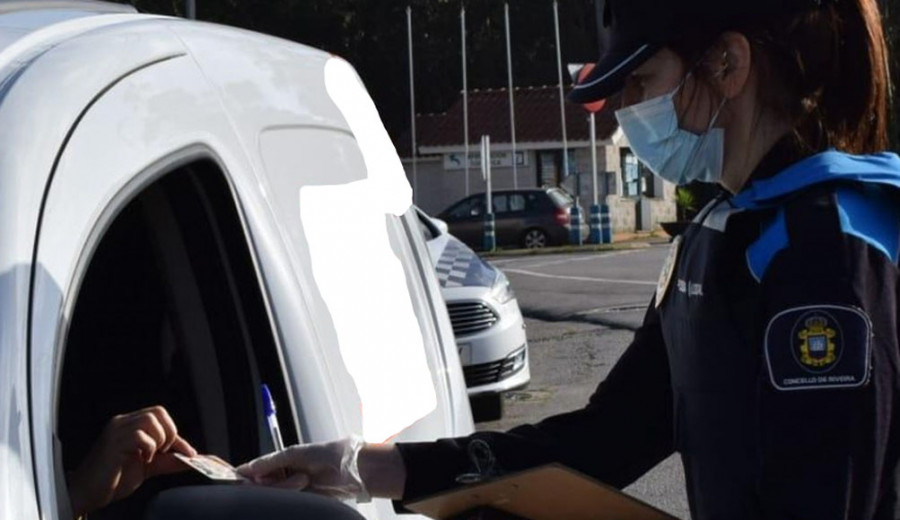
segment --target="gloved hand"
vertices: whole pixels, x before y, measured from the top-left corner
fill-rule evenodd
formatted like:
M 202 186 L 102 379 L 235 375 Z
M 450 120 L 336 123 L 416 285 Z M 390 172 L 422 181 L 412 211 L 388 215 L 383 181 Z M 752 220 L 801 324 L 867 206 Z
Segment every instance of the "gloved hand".
M 337 441 L 292 446 L 282 451 L 267 454 L 236 468 L 239 473 L 259 484 L 282 488 L 305 489 L 322 494 L 343 499 L 353 498 L 360 502 L 368 502 L 370 497 L 359 472 L 358 463 L 359 452 L 365 444 L 360 437 L 353 436 Z

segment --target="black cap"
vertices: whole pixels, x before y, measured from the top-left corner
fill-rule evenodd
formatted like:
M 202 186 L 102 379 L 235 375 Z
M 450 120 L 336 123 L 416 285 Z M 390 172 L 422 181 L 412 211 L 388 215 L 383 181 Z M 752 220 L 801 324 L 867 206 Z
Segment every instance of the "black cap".
M 834 0 L 595 0 L 597 11 L 597 21 L 601 44 L 601 56 L 596 66 L 589 75 L 577 84 L 568 96 L 570 102 L 587 103 L 605 98 L 621 90 L 628 75 L 660 49 L 691 30 L 726 30 L 738 23 L 812 9 Z

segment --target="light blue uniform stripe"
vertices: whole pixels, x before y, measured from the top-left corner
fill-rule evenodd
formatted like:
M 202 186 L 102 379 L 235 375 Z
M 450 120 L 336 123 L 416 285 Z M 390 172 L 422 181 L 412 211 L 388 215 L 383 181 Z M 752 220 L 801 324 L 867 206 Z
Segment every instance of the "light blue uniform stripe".
M 895 205 L 883 191 L 869 188 L 865 193 L 861 190 L 849 188 L 838 189 L 836 194 L 841 227 L 844 233 L 858 237 L 886 255 L 896 264 L 898 260 L 898 249 L 900 249 L 900 213 Z
M 759 239 L 749 247 L 746 254 L 748 266 L 751 275 L 760 283 L 771 262 L 778 253 L 788 247 L 789 241 L 784 208 L 781 208 L 774 218 L 762 233 Z

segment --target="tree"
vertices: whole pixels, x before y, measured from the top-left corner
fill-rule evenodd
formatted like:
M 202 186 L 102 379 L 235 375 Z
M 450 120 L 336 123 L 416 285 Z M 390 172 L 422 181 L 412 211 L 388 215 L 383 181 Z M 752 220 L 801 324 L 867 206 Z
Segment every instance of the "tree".
M 407 3 L 381 0 L 196 0 L 199 19 L 263 32 L 313 46 L 343 57 L 354 65 L 366 84 L 391 135 L 398 136 L 409 123 L 408 58 L 406 15 Z M 459 13 L 463 2 L 467 8 L 469 88 L 499 88 L 507 85 L 503 0 L 408 0 L 413 12 L 417 113 L 444 112 L 458 96 L 462 88 Z M 558 80 L 551 0 L 510 0 L 514 82 L 519 86 L 555 84 Z M 593 0 L 565 0 L 559 3 L 563 63 L 594 61 L 597 54 Z M 132 0 L 139 11 L 179 16 L 184 14 L 184 0 Z

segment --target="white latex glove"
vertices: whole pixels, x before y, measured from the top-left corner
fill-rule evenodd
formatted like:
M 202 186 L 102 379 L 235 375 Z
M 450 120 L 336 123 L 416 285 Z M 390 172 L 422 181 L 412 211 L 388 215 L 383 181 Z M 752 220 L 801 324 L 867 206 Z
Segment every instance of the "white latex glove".
M 292 446 L 282 451 L 267 454 L 236 468 L 239 473 L 259 484 L 281 488 L 304 489 L 341 499 L 355 499 L 359 502 L 367 502 L 371 499 L 360 476 L 358 465 L 359 452 L 365 444 L 360 437 L 354 436 L 336 441 Z

